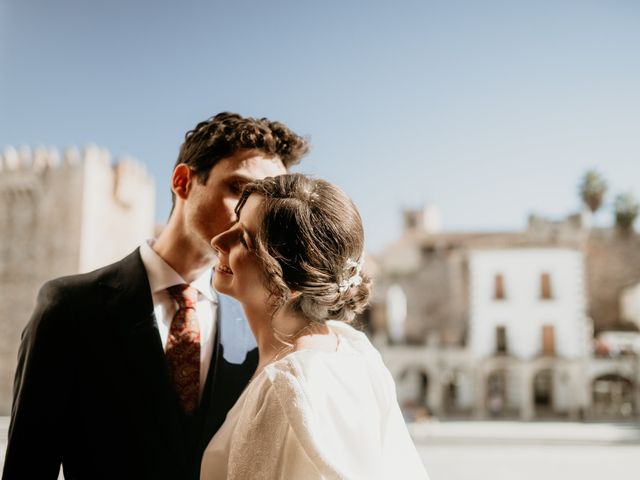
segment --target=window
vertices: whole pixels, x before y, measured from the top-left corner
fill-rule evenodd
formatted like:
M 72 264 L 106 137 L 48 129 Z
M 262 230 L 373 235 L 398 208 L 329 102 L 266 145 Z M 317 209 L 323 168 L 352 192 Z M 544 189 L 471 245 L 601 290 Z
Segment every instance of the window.
M 542 328 L 542 351 L 543 355 L 551 356 L 555 356 L 555 335 L 554 326 L 550 325 L 544 325 Z
M 505 299 L 504 276 L 501 274 L 496 274 L 494 280 L 494 299 L 501 300 Z
M 540 281 L 540 298 L 545 300 L 552 299 L 551 277 L 550 274 L 545 272 L 541 274 Z
M 496 354 L 507 354 L 507 348 L 506 327 L 504 326 L 496 326 Z

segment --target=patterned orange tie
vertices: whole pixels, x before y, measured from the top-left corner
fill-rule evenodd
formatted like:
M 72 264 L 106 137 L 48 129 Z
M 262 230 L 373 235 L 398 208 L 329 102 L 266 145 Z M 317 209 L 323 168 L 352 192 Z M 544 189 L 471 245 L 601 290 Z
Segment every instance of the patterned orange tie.
M 197 290 L 186 284 L 179 284 L 166 289 L 179 306 L 170 327 L 166 348 L 166 357 L 170 374 L 181 404 L 186 413 L 193 413 L 199 402 L 200 366 L 200 332 L 195 308 L 198 294 Z

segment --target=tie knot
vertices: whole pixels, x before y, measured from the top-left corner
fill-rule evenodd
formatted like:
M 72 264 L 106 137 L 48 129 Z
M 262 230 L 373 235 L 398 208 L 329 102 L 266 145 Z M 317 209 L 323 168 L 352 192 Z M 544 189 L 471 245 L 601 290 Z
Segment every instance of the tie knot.
M 194 308 L 197 301 L 198 293 L 196 289 L 192 287 L 187 284 L 179 284 L 168 288 L 167 291 L 171 296 L 178 304 L 181 309 Z

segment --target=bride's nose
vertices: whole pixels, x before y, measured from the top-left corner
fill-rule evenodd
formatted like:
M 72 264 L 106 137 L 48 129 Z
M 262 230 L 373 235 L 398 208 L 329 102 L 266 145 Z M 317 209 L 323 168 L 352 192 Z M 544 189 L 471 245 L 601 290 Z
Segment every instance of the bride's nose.
M 226 230 L 212 238 L 211 243 L 212 247 L 218 252 L 227 253 L 229 248 L 227 239 L 229 238 L 229 234 L 230 230 Z

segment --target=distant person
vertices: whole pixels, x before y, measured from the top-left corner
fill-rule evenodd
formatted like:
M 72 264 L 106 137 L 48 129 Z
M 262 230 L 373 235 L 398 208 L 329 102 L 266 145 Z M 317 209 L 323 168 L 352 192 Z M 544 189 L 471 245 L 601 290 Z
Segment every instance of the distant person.
M 157 239 L 146 242 L 123 260 L 91 273 L 52 280 L 41 289 L 33 316 L 24 331 L 15 380 L 13 405 L 3 476 L 3 480 L 57 480 L 61 464 L 66 480 L 129 479 L 198 479 L 202 453 L 256 369 L 259 350 L 238 302 L 212 290 L 212 270 L 217 257 L 209 241 L 235 223 L 234 209 L 244 185 L 256 179 L 282 174 L 308 151 L 308 143 L 282 124 L 265 119 L 244 118 L 237 114 L 221 113 L 187 132 L 172 175 L 173 208 L 167 225 Z
M 219 261 L 214 279 L 216 289 L 235 298 L 241 302 L 258 344 L 260 361 L 249 385 L 240 397 L 203 454 L 201 480 L 311 480 L 318 479 L 415 480 L 428 478 L 401 414 L 392 377 L 366 336 L 348 324 L 368 303 L 370 281 L 362 270 L 364 255 L 363 227 L 356 207 L 344 193 L 326 181 L 310 179 L 297 173 L 247 183 L 236 209 L 237 221 L 231 228 L 213 238 L 212 245 L 219 251 Z

